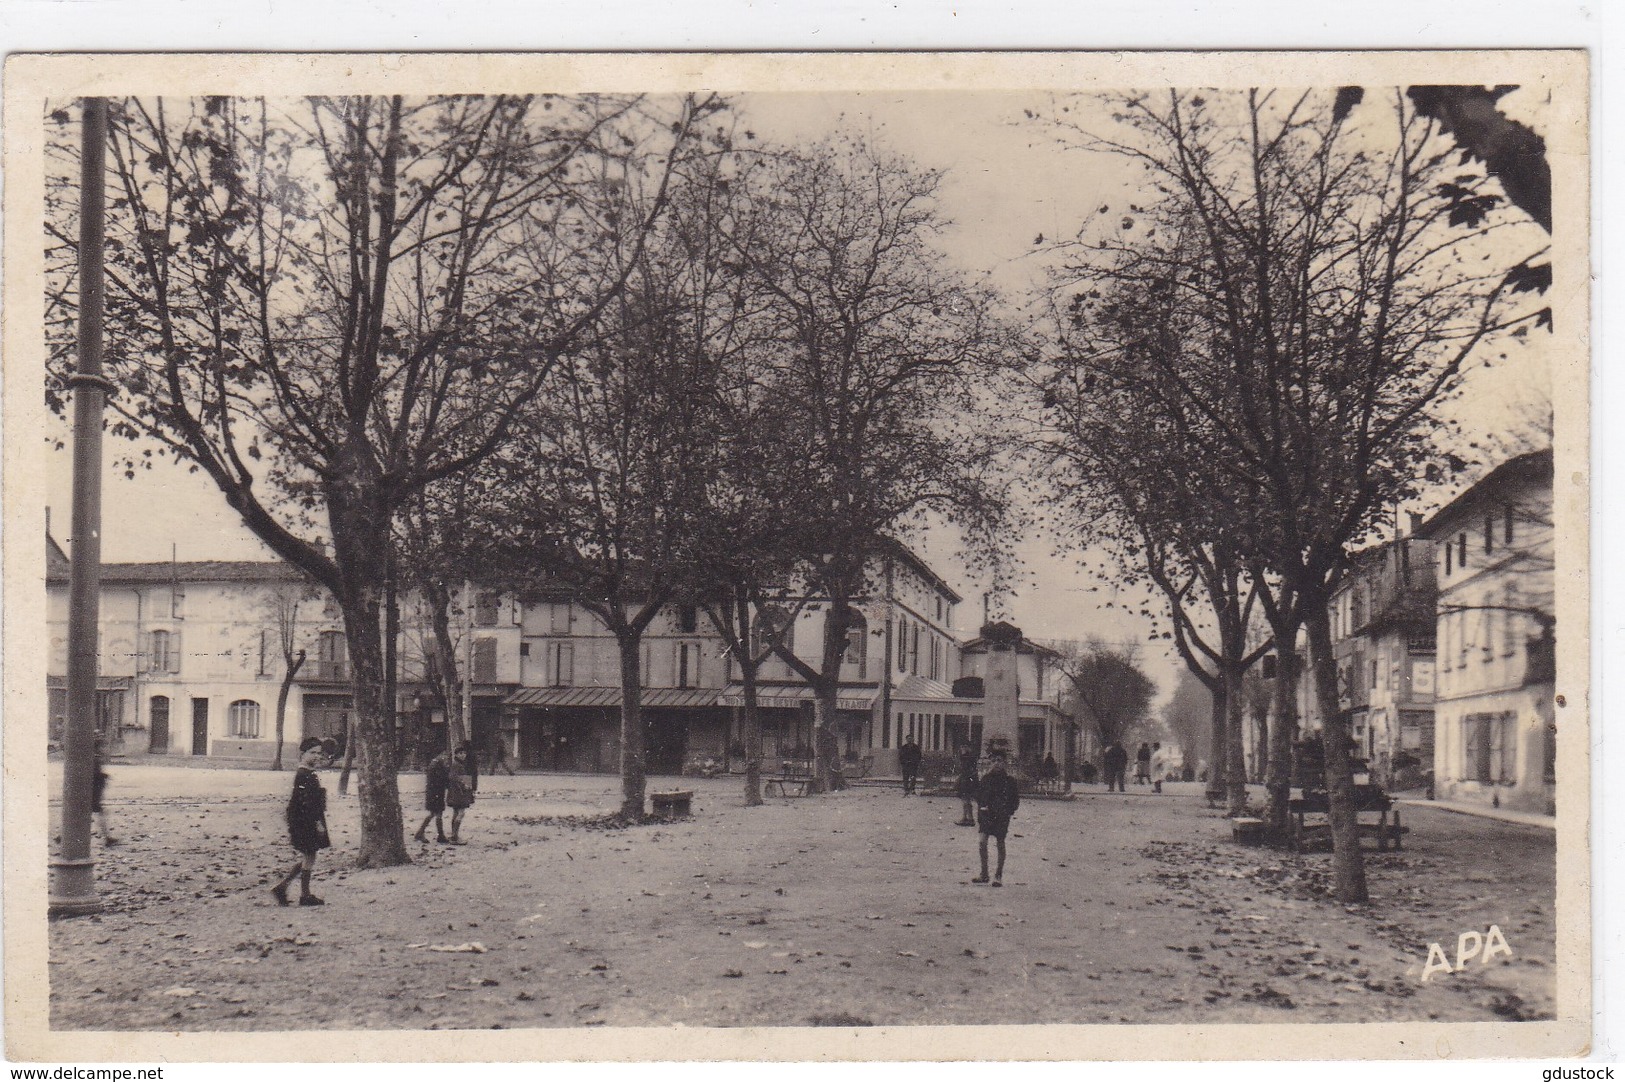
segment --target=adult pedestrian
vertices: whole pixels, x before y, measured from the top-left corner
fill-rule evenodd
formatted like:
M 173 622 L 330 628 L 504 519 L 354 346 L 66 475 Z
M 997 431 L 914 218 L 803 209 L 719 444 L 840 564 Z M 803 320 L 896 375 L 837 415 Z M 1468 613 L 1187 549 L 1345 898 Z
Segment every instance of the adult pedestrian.
M 1109 792 L 1115 790 L 1119 792 L 1126 791 L 1124 782 L 1128 756 L 1126 751 L 1118 741 L 1114 740 L 1107 748 L 1104 754 L 1103 763 Z
M 444 828 L 443 820 L 450 777 L 449 757 L 444 751 L 432 758 L 425 770 L 425 809 L 427 813 L 414 836 L 419 843 L 427 843 L 426 830 L 431 821 L 435 824 L 437 831 L 437 842 L 450 843 Z
M 959 750 L 959 765 L 956 791 L 962 802 L 962 816 L 957 825 L 968 826 L 976 826 L 975 812 L 979 786 L 979 778 L 977 770 L 977 757 L 971 745 L 966 744 Z
M 312 736 L 304 739 L 300 744 L 301 758 L 295 773 L 292 791 L 286 812 L 290 841 L 300 857 L 271 891 L 279 905 L 289 905 L 287 888 L 296 876 L 300 879 L 301 892 L 298 905 L 317 906 L 325 904 L 324 900 L 311 893 L 310 884 L 317 853 L 331 845 L 325 817 L 326 794 L 315 772 L 325 760 L 322 739 Z
M 1040 766 L 1040 777 L 1042 781 L 1051 782 L 1057 780 L 1060 774 L 1060 769 L 1052 753 L 1046 753 L 1045 757 Z
M 1136 753 L 1136 785 L 1149 784 L 1150 776 L 1151 749 L 1148 743 L 1142 742 Z
M 99 736 L 95 740 L 92 802 L 91 806 L 95 831 L 103 837 L 104 844 L 111 847 L 117 845 L 118 841 L 110 832 L 103 803 L 106 787 L 109 777 L 105 770 L 105 747 L 103 738 Z
M 903 792 L 905 796 L 914 793 L 923 756 L 922 749 L 911 733 L 906 743 L 899 748 L 899 763 L 903 779 Z
M 446 791 L 446 806 L 452 810 L 452 821 L 449 840 L 450 844 L 465 844 L 460 837 L 460 827 L 467 809 L 474 803 L 477 789 L 477 769 L 471 745 L 465 740 L 453 750 Z
M 991 837 L 997 844 L 997 865 L 991 880 L 992 887 L 1001 887 L 1006 857 L 1006 837 L 1010 819 L 1019 806 L 1019 794 L 1016 780 L 1005 772 L 1005 755 L 999 752 L 993 752 L 987 773 L 980 779 L 977 798 L 981 874 L 973 879 L 974 883 L 989 883 L 988 841 Z

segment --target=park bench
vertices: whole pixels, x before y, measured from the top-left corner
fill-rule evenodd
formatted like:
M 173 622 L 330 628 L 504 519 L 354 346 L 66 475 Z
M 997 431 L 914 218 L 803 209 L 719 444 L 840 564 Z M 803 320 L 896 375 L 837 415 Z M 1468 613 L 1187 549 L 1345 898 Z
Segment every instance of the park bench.
M 771 796 L 775 790 L 780 797 L 800 797 L 808 794 L 813 778 L 813 764 L 811 760 L 784 760 L 780 774 L 764 781 L 764 793 Z
M 694 791 L 670 791 L 650 793 L 654 816 L 670 820 L 689 817 L 692 813 L 691 806 Z
M 1360 836 L 1376 836 L 1378 850 L 1386 850 L 1391 840 L 1396 850 L 1402 849 L 1402 836 L 1410 830 L 1401 824 L 1399 810 L 1394 801 L 1377 785 L 1356 785 L 1353 789 L 1356 817 L 1375 815 L 1378 822 L 1358 821 Z M 1309 842 L 1329 838 L 1330 832 L 1328 793 L 1322 789 L 1305 789 L 1300 796 L 1290 800 L 1288 805 L 1292 826 L 1292 848 L 1299 851 Z M 1311 823 L 1306 821 L 1310 815 L 1322 817 L 1322 821 Z

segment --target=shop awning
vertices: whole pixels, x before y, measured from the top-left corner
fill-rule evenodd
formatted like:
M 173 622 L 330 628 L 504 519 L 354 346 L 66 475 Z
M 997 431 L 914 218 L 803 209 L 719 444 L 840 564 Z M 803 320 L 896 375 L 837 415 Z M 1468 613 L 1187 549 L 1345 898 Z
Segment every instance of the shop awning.
M 817 697 L 810 687 L 789 687 L 773 686 L 757 691 L 757 705 L 764 708 L 800 708 L 802 704 L 811 702 Z M 868 712 L 872 710 L 878 691 L 867 690 L 854 694 L 850 690 L 837 696 L 836 707 L 840 710 Z M 719 705 L 733 707 L 744 706 L 744 694 L 741 686 L 732 685 L 720 694 L 717 701 Z
M 503 706 L 528 707 L 594 707 L 619 708 L 623 702 L 621 688 L 587 687 L 568 687 L 564 688 L 522 688 L 504 700 Z M 691 708 L 710 707 L 718 704 L 718 689 L 644 689 L 641 698 L 642 707 L 667 708 Z

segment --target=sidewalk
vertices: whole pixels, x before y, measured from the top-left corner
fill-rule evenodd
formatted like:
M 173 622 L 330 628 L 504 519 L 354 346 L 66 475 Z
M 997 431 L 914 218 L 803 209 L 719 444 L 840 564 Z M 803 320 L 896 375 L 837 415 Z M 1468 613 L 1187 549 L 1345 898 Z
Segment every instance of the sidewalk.
M 1557 825 L 1556 817 L 1499 808 L 1471 802 L 1443 801 L 1414 798 L 1397 798 L 1396 803 L 1408 806 L 1431 808 L 1510 823 L 1555 830 Z

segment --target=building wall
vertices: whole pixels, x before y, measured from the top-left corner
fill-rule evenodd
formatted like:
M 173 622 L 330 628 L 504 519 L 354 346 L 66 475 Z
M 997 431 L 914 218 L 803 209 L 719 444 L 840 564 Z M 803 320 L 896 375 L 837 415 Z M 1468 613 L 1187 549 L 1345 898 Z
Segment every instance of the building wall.
M 1435 754 L 1436 789 L 1440 798 L 1478 801 L 1543 813 L 1551 811 L 1555 789 L 1549 765 L 1552 683 L 1530 678 L 1530 642 L 1541 636 L 1542 622 L 1531 610 L 1551 613 L 1554 586 L 1550 487 L 1530 480 L 1475 491 L 1470 499 L 1459 502 L 1450 521 L 1438 523 L 1439 549 L 1438 685 Z M 1512 541 L 1506 541 L 1508 508 L 1512 514 Z
M 107 734 L 115 750 L 184 756 L 197 754 L 270 760 L 274 751 L 275 705 L 284 665 L 277 644 L 270 598 L 281 584 L 248 582 L 191 582 L 129 585 L 104 582 L 100 594 L 100 671 L 102 678 L 122 677 L 129 683 L 116 733 Z M 67 663 L 67 585 L 51 584 L 47 590 L 47 625 L 50 642 L 49 671 L 54 679 L 65 678 Z M 343 631 L 331 608 L 318 601 L 305 601 L 299 611 L 297 642 L 315 659 L 317 639 L 322 631 Z M 284 748 L 296 747 L 302 732 L 301 695 L 297 686 L 289 697 L 285 719 Z M 155 747 L 154 713 L 168 701 L 167 739 Z M 252 704 L 258 708 L 256 729 L 251 708 L 239 707 L 233 732 L 233 703 Z M 194 709 L 205 719 L 202 728 L 194 728 Z

